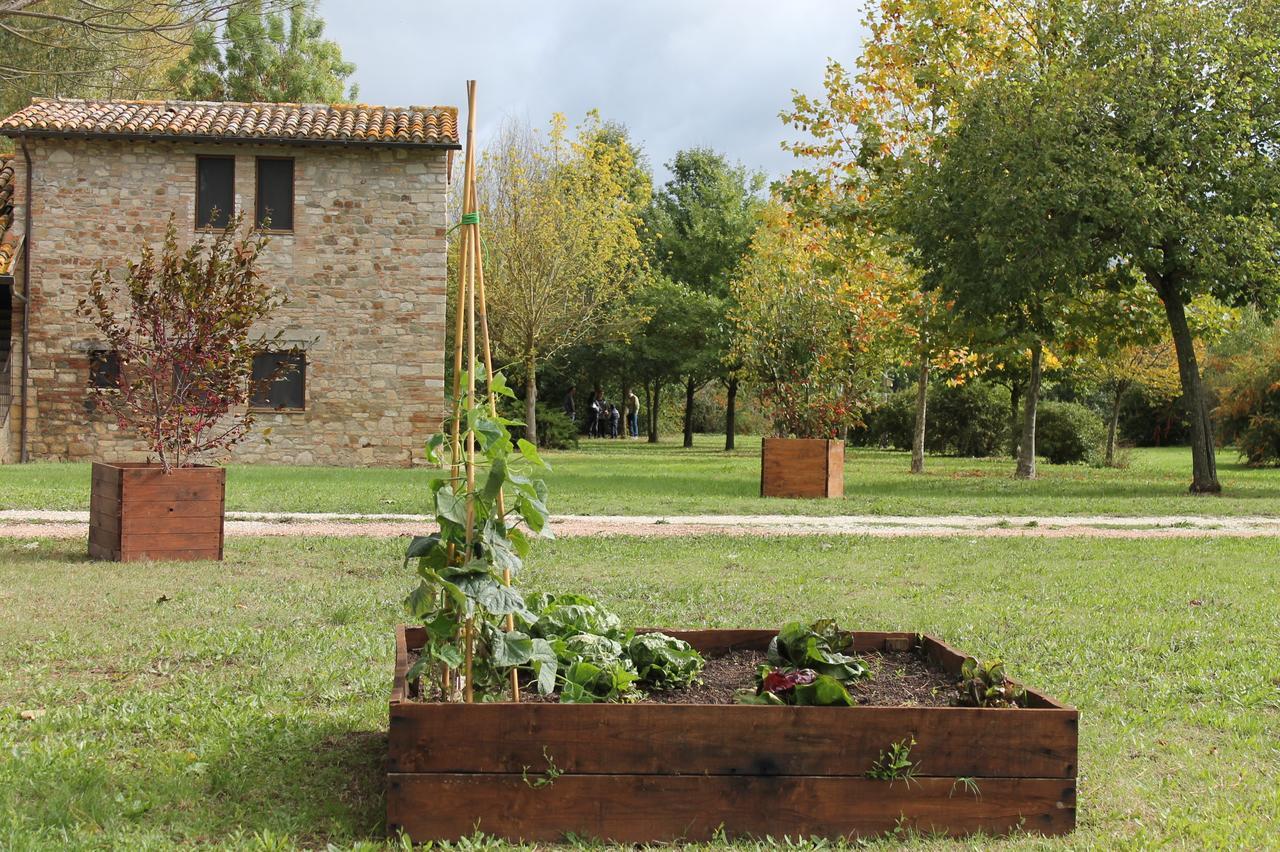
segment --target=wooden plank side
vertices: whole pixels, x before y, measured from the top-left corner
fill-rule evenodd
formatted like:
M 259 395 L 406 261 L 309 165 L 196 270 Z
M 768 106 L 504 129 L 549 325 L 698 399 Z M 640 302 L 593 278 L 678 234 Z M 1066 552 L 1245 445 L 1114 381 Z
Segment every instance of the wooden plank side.
M 826 497 L 836 499 L 844 497 L 844 467 L 845 447 L 842 441 L 828 441 L 826 472 Z
M 912 756 L 922 774 L 942 776 L 1004 777 L 1075 777 L 1077 760 L 1077 715 L 1069 710 L 1000 710 L 967 708 L 857 707 L 853 708 L 638 704 L 563 705 L 552 703 L 457 704 L 405 702 L 390 707 L 389 772 L 475 772 L 519 774 L 544 768 L 549 757 L 561 771 L 578 774 L 624 773 L 789 776 L 862 776 L 892 743 L 914 737 Z
M 99 462 L 93 462 L 91 469 L 91 481 L 95 484 L 100 483 L 106 486 L 118 486 L 121 479 L 122 469 L 112 465 Z
M 138 511 L 139 507 L 129 503 L 129 509 L 120 521 L 121 531 L 124 535 L 189 534 L 219 538 L 224 527 L 220 504 L 203 502 L 198 505 L 205 510 L 198 513 L 194 511 L 179 511 L 158 513 L 150 511 Z M 153 504 L 142 504 L 148 508 Z
M 127 562 L 142 561 L 217 561 L 220 557 L 221 550 L 217 547 L 198 549 L 169 549 L 149 548 L 130 550 L 122 549 L 118 557 L 119 561 Z
M 97 545 L 100 550 L 120 550 L 120 536 L 118 532 L 99 526 L 95 524 L 91 524 L 89 529 L 88 542 L 91 547 Z
M 406 676 L 409 667 L 408 654 L 407 628 L 402 625 L 397 627 L 395 639 L 395 665 L 391 701 L 392 705 L 408 700 L 409 694 Z M 418 648 L 422 648 L 423 636 L 418 636 Z M 415 628 L 420 633 L 424 633 L 423 628 Z
M 823 497 L 826 493 L 826 449 L 823 442 L 814 440 L 767 438 L 762 442 L 762 497 Z
M 977 796 L 955 778 L 928 778 L 892 783 L 856 778 L 796 777 L 587 776 L 563 775 L 536 789 L 519 775 L 390 775 L 388 781 L 388 831 L 405 830 L 414 841 L 455 840 L 477 831 L 511 840 L 555 842 L 572 833 L 580 837 L 626 843 L 710 840 L 721 828 L 729 837 L 868 837 L 884 834 L 901 826 L 958 836 L 975 833 L 1005 834 L 1017 829 L 1049 835 L 1066 834 L 1075 826 L 1075 782 L 1056 779 L 981 779 Z
M 150 502 L 161 502 L 166 503 L 196 501 L 216 502 L 221 500 L 223 495 L 223 484 L 215 479 L 189 480 L 178 478 L 174 481 L 141 481 L 135 482 L 126 477 L 122 485 L 122 499 L 127 504 Z

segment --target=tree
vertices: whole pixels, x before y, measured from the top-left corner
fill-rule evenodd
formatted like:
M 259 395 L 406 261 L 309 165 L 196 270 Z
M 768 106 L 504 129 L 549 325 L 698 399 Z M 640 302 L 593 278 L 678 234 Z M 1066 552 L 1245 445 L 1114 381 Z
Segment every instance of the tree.
M 722 155 L 704 147 L 680 151 L 668 166 L 673 176 L 655 196 L 647 220 L 654 264 L 665 276 L 722 302 L 718 315 L 722 318 L 730 311 L 729 281 L 750 246 L 764 176 L 730 164 Z M 724 376 L 729 393 L 726 421 L 726 450 L 734 449 L 734 406 L 738 385 L 737 372 L 723 363 L 729 347 L 728 326 L 722 319 L 704 330 L 702 338 L 691 341 L 696 347 L 686 360 L 686 389 L 684 447 L 692 447 L 692 406 L 696 389 L 717 373 Z
M 32 97 L 132 98 L 166 96 L 173 92 L 168 80 L 168 70 L 190 50 L 197 30 L 212 25 L 241 6 L 251 4 L 273 9 L 293 4 L 295 0 L 33 0 L 0 0 L 0 110 L 7 114 L 26 105 Z
M 1188 305 L 1206 293 L 1226 305 L 1253 305 L 1265 313 L 1275 311 L 1280 290 L 1280 176 L 1275 163 L 1280 144 L 1280 107 L 1273 95 L 1280 86 L 1280 37 L 1275 0 L 1227 0 L 1199 5 L 1163 0 L 1113 1 L 1059 18 L 1059 52 L 1048 61 L 1001 76 L 968 103 L 964 126 L 946 146 L 948 179 L 935 196 L 921 195 L 914 205 L 941 227 L 945 216 L 961 221 L 957 229 L 935 228 L 936 236 L 958 241 L 949 246 L 934 242 L 940 254 L 971 254 L 970 270 L 1020 270 L 1026 285 L 1048 300 L 1079 299 L 1083 290 L 1129 288 L 1137 278 L 1159 297 L 1178 359 L 1180 381 L 1192 429 L 1192 493 L 1219 492 L 1208 396 L 1201 377 Z M 1005 276 L 995 292 L 1010 284 L 1023 296 L 1033 295 Z
M 592 112 L 571 140 L 563 116 L 556 116 L 547 135 L 513 123 L 506 126 L 482 157 L 478 169 L 477 192 L 487 255 L 485 270 L 491 332 L 500 359 L 517 362 L 524 375 L 527 438 L 536 445 L 537 370 L 540 362 L 582 341 L 608 339 L 619 333 L 627 295 L 642 261 L 639 213 L 633 195 L 635 187 L 625 179 L 635 162 L 628 145 L 600 144 L 600 117 Z
M 1209 400 L 1202 378 L 1187 306 L 1204 293 L 1231 305 L 1253 304 L 1267 314 L 1275 311 L 1280 290 L 1280 183 L 1275 162 L 1280 145 L 1280 106 L 1273 95 L 1280 87 L 1280 32 L 1275 25 L 1280 9 L 1273 0 L 1223 0 L 1199 5 L 1169 0 L 1138 0 L 1105 5 L 1091 21 L 1083 40 L 1079 84 L 1099 94 L 1092 139 L 1076 141 L 1090 156 L 1084 167 L 1118 175 L 1102 205 L 1091 212 L 1105 222 L 1109 263 L 1121 262 L 1138 272 L 1161 300 L 1176 351 L 1181 385 L 1192 427 L 1192 493 L 1219 492 Z
M 639 328 L 627 342 L 625 355 L 631 375 L 639 379 L 645 389 L 648 443 L 657 443 L 659 438 L 659 416 L 662 389 L 688 375 L 691 369 L 688 360 L 699 358 L 707 326 L 722 319 L 720 300 L 686 285 L 658 275 L 645 280 L 635 291 L 630 301 L 630 310 L 643 317 Z
M 813 163 L 813 170 L 799 170 L 790 179 L 788 196 L 806 216 L 815 216 L 842 230 L 854 245 L 873 239 L 884 241 L 886 251 L 907 255 L 912 247 L 893 206 L 909 176 L 938 168 L 934 142 L 948 128 L 958 99 L 989 73 L 1003 55 L 1026 48 L 1027 20 L 1014 4 L 961 1 L 940 4 L 931 0 L 879 0 L 870 4 L 865 24 L 870 34 L 852 73 L 836 60 L 829 61 L 820 98 L 797 93 L 782 120 L 806 133 L 807 139 L 786 145 L 794 154 Z M 910 356 L 916 370 L 916 399 L 911 472 L 923 473 L 928 391 L 931 370 L 952 368 L 961 357 L 951 313 L 934 292 L 921 288 L 920 268 L 904 270 L 896 303 L 902 323 L 916 341 Z
M 171 218 L 159 253 L 144 244 L 139 262 L 128 264 L 124 282 L 117 282 L 103 265 L 94 270 L 87 297 L 79 302 L 78 313 L 93 323 L 118 358 L 118 377 L 111 388 L 95 388 L 96 400 L 116 417 L 120 426 L 134 428 L 167 471 L 230 448 L 247 437 L 255 419 L 250 403 L 253 355 L 273 342 L 251 332 L 253 326 L 266 318 L 284 299 L 259 273 L 259 259 L 268 239 L 257 230 L 236 238 L 241 219 L 233 219 L 211 243 L 202 238 L 184 249 L 179 247 L 176 224 Z
M 264 6 L 261 2 L 242 4 L 229 11 L 223 24 L 197 27 L 189 55 L 170 72 L 170 82 L 181 97 L 194 100 L 261 102 L 332 103 L 355 99 L 357 92 L 355 85 L 346 91 L 346 80 L 356 71 L 353 64 L 343 61 L 340 45 L 323 37 L 324 23 L 315 10 L 315 0 L 298 0 L 284 13 Z
M 1046 348 L 1087 332 L 1090 313 L 1083 297 L 1087 278 L 1103 278 L 1107 260 L 1096 218 L 1082 199 L 1098 205 L 1115 176 L 1093 171 L 1079 143 L 1092 131 L 1077 100 L 1077 80 L 1061 72 L 1057 62 L 1027 62 L 977 86 L 964 104 L 962 120 L 942 143 L 939 169 L 919 175 L 911 184 L 904 206 L 912 211 L 910 224 L 915 244 L 926 265 L 925 285 L 938 291 L 967 326 L 977 346 L 1012 348 L 1030 353 L 1016 475 L 1021 478 L 1035 477 L 1035 426 Z M 1119 273 L 1110 278 L 1132 285 L 1132 277 Z
M 736 305 L 732 317 L 737 327 L 732 355 L 741 362 L 744 374 L 760 389 L 762 402 L 772 416 L 776 430 L 781 436 L 834 438 L 842 436 L 845 428 L 862 422 L 861 413 L 897 351 L 900 331 L 888 300 L 897 273 L 891 260 L 870 244 L 854 255 L 831 250 L 845 245 L 824 224 L 804 221 L 780 204 L 767 207 L 747 258 L 733 286 Z

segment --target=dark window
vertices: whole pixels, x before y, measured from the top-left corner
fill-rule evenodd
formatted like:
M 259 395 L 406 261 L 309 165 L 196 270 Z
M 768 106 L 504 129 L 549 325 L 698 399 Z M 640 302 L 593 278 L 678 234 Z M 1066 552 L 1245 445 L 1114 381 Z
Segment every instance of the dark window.
M 257 158 L 256 222 L 258 227 L 265 227 L 271 231 L 293 231 L 294 160 L 290 159 L 270 158 Z
M 89 381 L 90 386 L 96 388 L 118 388 L 120 379 L 120 364 L 117 352 L 108 350 L 92 350 L 90 354 Z
M 257 353 L 253 360 L 250 398 L 252 407 L 275 409 L 303 409 L 305 405 L 305 383 L 306 359 L 303 350 L 293 349 Z
M 197 157 L 196 228 L 224 228 L 234 208 L 234 157 Z

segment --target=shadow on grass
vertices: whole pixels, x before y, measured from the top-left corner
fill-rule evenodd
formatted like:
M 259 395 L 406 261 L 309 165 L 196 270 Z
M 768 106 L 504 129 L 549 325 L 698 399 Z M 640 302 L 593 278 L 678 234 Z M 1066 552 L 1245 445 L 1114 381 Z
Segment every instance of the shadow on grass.
M 40 563 L 47 565 L 50 560 L 56 560 L 63 563 L 88 563 L 95 562 L 87 555 L 85 540 L 77 539 L 0 540 L 0 562 L 9 565 Z
M 287 834 L 300 845 L 313 846 L 383 838 L 385 830 L 385 767 L 388 740 L 384 731 L 353 731 L 297 719 L 286 722 L 277 717 L 255 718 L 256 727 L 240 730 L 235 742 L 220 759 L 211 760 L 207 769 L 209 817 L 215 823 L 229 817 L 235 824 L 220 826 L 223 830 L 241 829 L 247 833 Z

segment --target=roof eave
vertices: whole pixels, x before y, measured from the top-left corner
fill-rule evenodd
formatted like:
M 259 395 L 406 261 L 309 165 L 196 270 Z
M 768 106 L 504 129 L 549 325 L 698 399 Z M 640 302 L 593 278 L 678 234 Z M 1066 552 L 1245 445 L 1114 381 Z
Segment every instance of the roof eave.
M 332 147 L 374 149 L 395 149 L 462 150 L 460 142 L 430 142 L 378 141 L 351 139 L 307 139 L 292 137 L 234 137 L 199 134 L 155 134 L 53 130 L 31 128 L 27 129 L 0 129 L 0 136 L 39 138 L 89 139 L 108 141 L 186 142 L 202 144 L 252 144 L 309 147 Z

